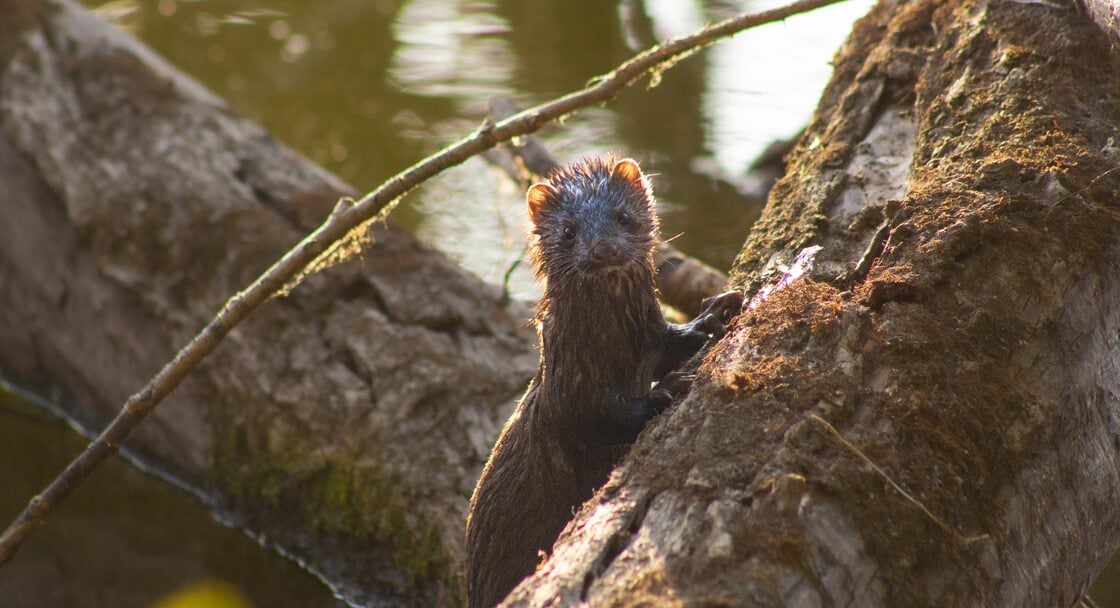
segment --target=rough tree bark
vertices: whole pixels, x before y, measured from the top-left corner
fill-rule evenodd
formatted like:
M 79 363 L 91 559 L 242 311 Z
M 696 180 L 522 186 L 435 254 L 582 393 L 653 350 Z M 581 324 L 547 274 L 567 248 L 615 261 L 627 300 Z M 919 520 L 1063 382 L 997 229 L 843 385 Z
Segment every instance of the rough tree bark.
M 496 434 L 536 366 L 529 309 L 516 303 L 500 304 L 500 294 L 391 223 L 376 227 L 364 255 L 313 277 L 286 297 L 278 297 L 233 332 L 205 364 L 141 426 L 125 448 L 208 493 L 222 506 L 329 575 L 350 598 L 369 604 L 390 601 L 426 605 L 450 602 L 457 594 L 466 504 Z M 120 404 L 209 319 L 229 295 L 244 285 L 324 218 L 340 195 L 354 195 L 352 188 L 293 153 L 133 40 L 67 1 L 6 1 L 0 31 L 0 261 L 0 374 L 59 403 L 90 428 L 100 429 Z
M 506 605 L 634 605 L 649 601 L 694 605 L 831 606 L 1070 606 L 1077 600 L 1120 541 L 1120 326 L 1120 64 L 1106 36 L 1069 3 L 968 0 L 885 1 L 861 22 L 837 57 L 835 76 L 735 268 L 731 279 L 755 298 L 703 364 L 692 394 L 648 429 L 606 487 L 582 508 L 545 563 L 507 598 Z M 780 289 L 763 287 L 785 271 L 788 278 Z
M 1120 43 L 1120 4 L 1115 0 L 1077 0 L 1078 5 L 1100 28 L 1111 36 L 1114 44 Z

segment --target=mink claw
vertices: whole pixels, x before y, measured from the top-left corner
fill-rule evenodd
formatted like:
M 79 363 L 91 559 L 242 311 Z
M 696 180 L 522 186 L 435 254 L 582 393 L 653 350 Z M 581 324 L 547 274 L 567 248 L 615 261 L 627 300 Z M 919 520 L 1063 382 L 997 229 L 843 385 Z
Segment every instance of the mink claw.
M 653 407 L 654 413 L 661 413 L 666 409 L 676 400 L 688 392 L 695 378 L 694 374 L 678 371 L 668 373 L 651 389 L 648 395 L 648 401 Z
M 696 377 L 694 373 L 679 371 L 674 371 L 665 375 L 654 387 L 651 391 L 651 396 L 655 393 L 663 393 L 669 395 L 669 402 L 683 395 L 689 391 Z
M 722 337 L 726 331 L 726 325 L 718 315 L 711 313 L 703 313 L 694 320 L 694 328 L 706 336 L 713 336 L 718 339 Z
M 744 301 L 743 295 L 736 291 L 729 291 L 717 295 L 706 298 L 701 305 L 702 307 L 700 316 L 707 314 L 711 314 L 721 323 L 725 325 L 729 323 L 734 317 L 742 309 Z
M 717 339 L 721 338 L 726 332 L 727 326 L 737 313 L 741 311 L 743 304 L 743 298 L 741 294 L 735 291 L 730 291 L 704 299 L 702 303 L 702 309 L 700 313 L 692 323 L 693 329 L 712 336 Z

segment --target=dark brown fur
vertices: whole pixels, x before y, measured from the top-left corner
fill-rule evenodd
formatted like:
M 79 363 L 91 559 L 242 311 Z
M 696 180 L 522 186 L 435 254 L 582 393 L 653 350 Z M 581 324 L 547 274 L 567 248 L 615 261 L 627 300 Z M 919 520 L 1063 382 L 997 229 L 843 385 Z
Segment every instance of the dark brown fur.
M 648 420 L 667 407 L 674 393 L 688 387 L 686 376 L 669 373 L 699 349 L 712 333 L 722 333 L 722 316 L 742 306 L 737 293 L 717 297 L 693 323 L 675 326 L 665 321 L 656 298 L 651 251 L 657 237 L 657 221 L 648 182 L 631 160 L 594 159 L 565 169 L 528 191 L 532 227 L 531 248 L 535 268 L 545 287 L 536 322 L 541 348 L 540 369 L 496 444 L 472 498 L 467 524 L 467 574 L 469 606 L 476 608 L 495 606 L 520 580 L 533 572 L 541 554 L 547 552 L 576 509 L 599 488 Z M 663 381 L 651 391 L 653 381 Z

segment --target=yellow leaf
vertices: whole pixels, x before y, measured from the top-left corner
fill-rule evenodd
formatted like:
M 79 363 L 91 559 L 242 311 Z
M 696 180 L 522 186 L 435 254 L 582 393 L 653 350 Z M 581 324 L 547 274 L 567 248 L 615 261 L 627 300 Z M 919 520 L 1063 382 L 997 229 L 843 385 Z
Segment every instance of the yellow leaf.
M 227 582 L 215 580 L 209 580 L 191 584 L 152 604 L 151 608 L 252 608 L 252 604 L 239 589 Z

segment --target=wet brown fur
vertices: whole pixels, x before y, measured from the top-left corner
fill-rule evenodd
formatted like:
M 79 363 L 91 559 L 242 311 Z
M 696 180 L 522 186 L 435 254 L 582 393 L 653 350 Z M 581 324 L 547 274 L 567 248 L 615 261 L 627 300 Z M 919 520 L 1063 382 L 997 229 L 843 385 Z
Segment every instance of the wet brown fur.
M 467 570 L 469 606 L 476 608 L 496 605 L 522 579 L 533 572 L 540 556 L 547 552 L 576 509 L 600 487 L 647 421 L 663 409 L 671 398 L 666 390 L 650 392 L 651 383 L 665 376 L 702 346 L 709 336 L 697 324 L 673 325 L 664 320 L 655 293 L 652 254 L 658 228 L 649 183 L 631 160 L 596 159 L 573 165 L 530 189 L 531 249 L 536 273 L 545 286 L 536 321 L 541 348 L 540 368 L 524 397 L 502 431 L 473 496 L 467 523 Z M 596 248 L 607 242 L 613 247 L 607 263 L 596 257 Z M 568 227 L 576 237 L 564 238 Z

